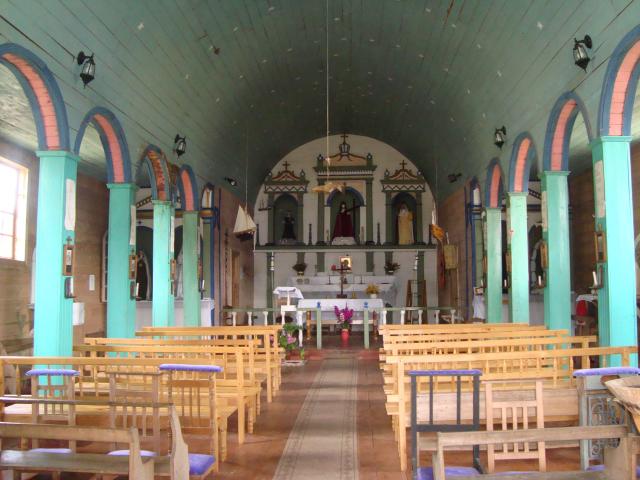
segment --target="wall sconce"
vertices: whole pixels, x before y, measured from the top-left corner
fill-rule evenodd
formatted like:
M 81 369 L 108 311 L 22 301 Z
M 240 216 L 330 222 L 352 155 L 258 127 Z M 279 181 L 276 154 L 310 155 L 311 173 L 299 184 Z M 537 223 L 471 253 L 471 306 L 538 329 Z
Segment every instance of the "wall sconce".
M 590 49 L 592 48 L 592 40 L 589 35 L 585 35 L 584 39 L 580 40 L 574 39 L 573 55 L 574 59 L 574 63 L 585 71 L 587 66 L 590 61 L 590 58 L 587 52 L 587 48 Z
M 225 177 L 224 180 L 228 182 L 231 186 L 237 186 L 237 180 L 233 178 L 229 177 Z
M 456 173 L 458 174 L 449 174 L 448 177 L 448 181 L 451 183 L 453 183 L 457 181 L 457 179 L 461 177 L 463 175 L 460 173 Z
M 497 147 L 501 149 L 505 142 L 506 131 L 506 127 L 502 126 L 501 128 L 496 128 L 494 134 L 494 143 Z
M 95 77 L 95 63 L 93 54 L 89 56 L 82 51 L 80 51 L 77 57 L 77 64 L 82 66 L 80 76 L 82 80 L 85 88 L 88 83 L 90 83 Z
M 177 133 L 174 139 L 174 150 L 179 158 L 182 155 L 186 152 L 186 136 L 184 137 L 179 137 L 181 136 Z

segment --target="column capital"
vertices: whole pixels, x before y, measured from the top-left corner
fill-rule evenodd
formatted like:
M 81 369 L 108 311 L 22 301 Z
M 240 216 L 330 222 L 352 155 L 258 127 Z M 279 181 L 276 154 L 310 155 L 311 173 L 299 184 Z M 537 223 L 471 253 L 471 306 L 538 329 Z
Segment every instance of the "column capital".
M 502 208 L 500 207 L 484 207 L 485 212 L 501 212 L 502 210 Z
M 633 137 L 629 136 L 602 136 L 593 139 L 590 143 L 590 147 L 593 148 L 598 145 L 603 143 L 610 142 L 618 142 L 625 143 L 623 142 L 630 143 Z
M 119 183 L 108 183 L 106 184 L 108 189 L 110 190 L 123 189 L 131 189 L 135 191 L 137 191 L 139 187 L 134 183 L 128 183 L 123 182 Z
M 546 170 L 542 172 L 543 177 L 544 176 L 565 176 L 565 177 L 570 175 L 570 171 L 563 171 Z
M 164 206 L 173 206 L 173 204 L 171 201 L 163 200 L 158 200 L 154 199 L 153 201 L 152 199 L 152 203 L 155 207 L 155 205 Z
M 44 157 L 48 158 L 59 157 L 63 157 L 66 159 L 74 161 L 76 163 L 78 163 L 80 158 L 79 156 L 72 153 L 72 152 L 61 150 L 38 150 L 35 152 L 39 159 Z
M 506 193 L 508 197 L 525 197 L 529 195 L 528 191 L 526 192 L 512 192 L 510 191 Z

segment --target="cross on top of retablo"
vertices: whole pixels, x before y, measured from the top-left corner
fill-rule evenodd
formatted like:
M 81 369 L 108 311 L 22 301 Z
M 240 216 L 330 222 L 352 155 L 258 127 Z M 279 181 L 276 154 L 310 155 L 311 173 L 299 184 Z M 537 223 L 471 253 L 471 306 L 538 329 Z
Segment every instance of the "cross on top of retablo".
M 285 161 L 283 164 L 283 165 L 285 169 L 285 171 L 288 171 L 288 168 L 290 164 L 288 161 Z
M 401 168 L 402 170 L 406 170 L 406 162 L 407 161 L 403 160 L 401 162 Z

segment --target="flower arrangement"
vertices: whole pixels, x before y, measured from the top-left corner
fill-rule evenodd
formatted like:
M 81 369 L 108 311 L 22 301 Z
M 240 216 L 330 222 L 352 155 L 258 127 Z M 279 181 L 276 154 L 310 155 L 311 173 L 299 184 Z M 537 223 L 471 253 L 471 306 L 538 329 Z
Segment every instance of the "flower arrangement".
M 297 264 L 293 265 L 292 269 L 297 272 L 298 275 L 303 275 L 307 267 L 307 264 L 303 262 L 299 263 L 295 263 Z
M 340 310 L 338 306 L 334 306 L 334 312 L 336 316 L 337 320 L 337 324 L 340 328 L 344 330 L 349 328 L 351 324 L 354 310 L 347 307 Z
M 365 292 L 366 294 L 371 295 L 376 295 L 380 293 L 380 289 L 379 289 L 378 285 L 374 284 L 368 284 L 366 289 Z
M 400 266 L 398 263 L 394 262 L 386 262 L 384 268 L 385 272 L 388 274 L 392 274 L 397 270 L 398 270 Z
M 292 323 L 288 323 L 284 325 L 284 326 L 282 331 L 279 336 L 278 341 L 279 346 L 284 349 L 286 353 L 290 353 L 295 351 L 299 351 L 301 358 L 304 358 L 304 348 L 298 344 L 297 332 L 301 328 L 297 325 Z

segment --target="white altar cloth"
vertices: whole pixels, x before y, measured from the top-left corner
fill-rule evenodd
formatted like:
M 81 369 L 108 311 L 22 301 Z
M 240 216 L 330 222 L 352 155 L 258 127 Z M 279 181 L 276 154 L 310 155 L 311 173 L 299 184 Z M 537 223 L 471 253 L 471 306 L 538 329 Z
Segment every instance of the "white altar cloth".
M 353 324 L 363 324 L 363 311 L 366 302 L 370 313 L 369 316 L 369 323 L 372 324 L 372 311 L 378 310 L 384 307 L 383 300 L 378 298 L 374 299 L 342 299 L 332 298 L 330 299 L 306 299 L 298 301 L 298 308 L 305 308 L 316 309 L 319 302 L 322 313 L 322 324 L 333 324 L 337 322 L 334 311 L 335 306 L 341 309 L 347 307 L 354 310 Z

